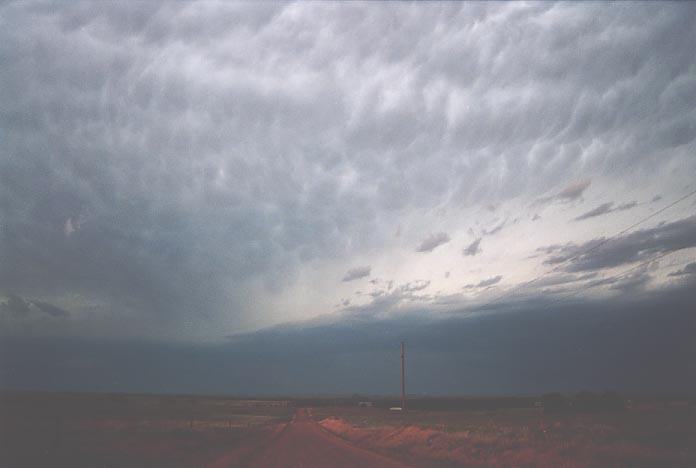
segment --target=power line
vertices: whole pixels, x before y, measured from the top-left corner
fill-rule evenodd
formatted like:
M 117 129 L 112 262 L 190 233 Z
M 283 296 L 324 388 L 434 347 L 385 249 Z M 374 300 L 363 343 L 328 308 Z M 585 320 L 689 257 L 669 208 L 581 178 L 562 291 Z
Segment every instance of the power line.
M 611 284 L 607 281 L 614 283 L 628 276 L 635 271 L 647 265 L 677 252 L 676 250 L 673 251 L 663 252 L 632 267 L 627 270 L 622 272 L 619 274 L 600 279 L 599 281 L 606 281 L 602 284 Z M 601 284 L 596 285 L 589 285 L 584 288 L 579 288 L 568 293 L 561 293 L 555 297 L 556 299 L 544 305 L 544 307 L 548 307 L 567 299 L 596 286 Z M 664 268 L 663 266 L 658 269 Z
M 634 223 L 615 234 L 609 237 L 603 239 L 599 242 L 577 253 L 570 257 L 565 259 L 552 269 L 547 271 L 527 282 L 518 284 L 509 289 L 504 291 L 497 297 L 489 301 L 485 307 L 492 305 L 506 295 L 511 293 L 520 288 L 533 284 L 544 277 L 559 270 L 569 262 L 573 261 L 596 250 L 600 247 L 630 231 L 634 228 L 655 217 L 670 208 L 696 194 L 696 188 L 685 195 L 643 218 Z
M 651 219 L 675 205 L 695 194 L 696 194 L 696 188 L 694 190 L 685 195 L 673 202 L 654 212 L 612 236 L 601 241 L 585 251 L 563 261 L 566 262 L 574 260 L 595 250 L 610 241 L 622 235 L 641 224 Z

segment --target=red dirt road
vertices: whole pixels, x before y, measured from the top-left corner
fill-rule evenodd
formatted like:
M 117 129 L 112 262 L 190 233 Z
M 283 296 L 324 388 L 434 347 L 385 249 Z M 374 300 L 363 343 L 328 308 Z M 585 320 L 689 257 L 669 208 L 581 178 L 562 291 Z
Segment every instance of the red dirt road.
M 316 468 L 324 468 L 328 467 L 339 468 L 407 468 L 403 464 L 376 453 L 359 448 L 330 433 L 310 418 L 305 410 L 298 410 L 294 419 L 272 438 L 245 454 L 231 454 L 212 464 L 209 468 L 220 468 L 232 466 L 263 468 Z

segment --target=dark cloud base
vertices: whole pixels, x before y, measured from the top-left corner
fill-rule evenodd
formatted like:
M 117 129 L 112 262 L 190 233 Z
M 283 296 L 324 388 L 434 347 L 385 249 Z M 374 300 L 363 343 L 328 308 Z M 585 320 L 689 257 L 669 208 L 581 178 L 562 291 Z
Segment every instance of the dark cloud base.
M 579 245 L 574 243 L 548 246 L 536 249 L 549 255 L 544 263 L 554 265 L 570 262 L 564 269 L 568 272 L 578 272 L 598 270 L 620 266 L 644 260 L 658 253 L 666 253 L 696 247 L 696 216 L 692 216 L 668 223 L 662 223 L 655 227 L 631 232 L 614 238 L 597 238 Z
M 0 387 L 7 389 L 249 394 L 324 394 L 362 392 L 377 394 L 397 394 L 399 377 L 399 342 L 405 338 L 408 348 L 409 392 L 423 394 L 533 394 L 545 392 L 613 389 L 632 394 L 682 395 L 696 391 L 696 365 L 693 360 L 696 323 L 693 308 L 696 298 L 693 286 L 642 298 L 595 303 L 588 301 L 545 309 L 546 298 L 527 303 L 524 313 L 494 313 L 436 321 L 414 317 L 378 321 L 351 319 L 328 325 L 276 327 L 252 334 L 233 337 L 229 343 L 210 345 L 181 345 L 138 342 L 53 339 L 3 339 L 0 343 Z

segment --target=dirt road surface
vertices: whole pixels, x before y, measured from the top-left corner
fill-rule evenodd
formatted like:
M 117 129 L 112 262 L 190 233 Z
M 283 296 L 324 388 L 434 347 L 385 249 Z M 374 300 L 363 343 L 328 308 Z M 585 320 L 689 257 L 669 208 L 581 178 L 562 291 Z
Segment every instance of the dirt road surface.
M 243 467 L 266 468 L 324 468 L 328 467 L 339 468 L 406 468 L 407 466 L 382 455 L 359 448 L 330 433 L 310 418 L 306 411 L 301 409 L 297 411 L 293 420 L 268 440 L 248 449 L 245 453 L 232 453 L 211 464 L 209 468 Z

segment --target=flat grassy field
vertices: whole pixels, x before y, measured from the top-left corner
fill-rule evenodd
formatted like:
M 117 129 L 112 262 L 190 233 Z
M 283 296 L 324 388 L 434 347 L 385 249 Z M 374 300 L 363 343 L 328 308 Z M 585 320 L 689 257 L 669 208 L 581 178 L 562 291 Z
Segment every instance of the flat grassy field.
M 229 399 L 221 397 L 83 394 L 5 394 L 0 397 L 0 466 L 17 468 L 32 467 L 143 467 L 200 467 L 229 451 L 263 435 L 292 416 L 292 409 L 285 406 L 271 406 L 282 402 Z
M 423 462 L 431 461 L 466 466 L 536 466 L 540 467 L 623 466 L 627 467 L 644 466 L 696 466 L 696 407 L 678 402 L 637 406 L 622 411 L 549 413 L 539 409 L 510 409 L 486 411 L 390 411 L 385 409 L 349 407 L 321 407 L 312 409 L 312 417 L 321 422 L 324 427 L 361 446 L 391 454 L 405 460 L 409 458 Z
M 353 444 L 403 461 L 412 466 L 441 468 L 451 466 L 550 467 L 696 467 L 696 408 L 692 403 L 671 401 L 635 404 L 624 410 L 584 412 L 546 412 L 540 408 L 442 411 L 426 410 L 391 411 L 384 408 L 362 408 L 344 401 L 340 405 L 311 407 L 310 415 L 324 427 Z M 87 394 L 21 394 L 1 393 L 0 398 L 0 467 L 25 468 L 31 467 L 118 468 L 203 467 L 233 452 L 247 448 L 267 439 L 293 416 L 296 406 L 305 406 L 305 400 L 246 400 L 227 397 Z M 325 404 L 334 404 L 331 399 L 315 400 Z

